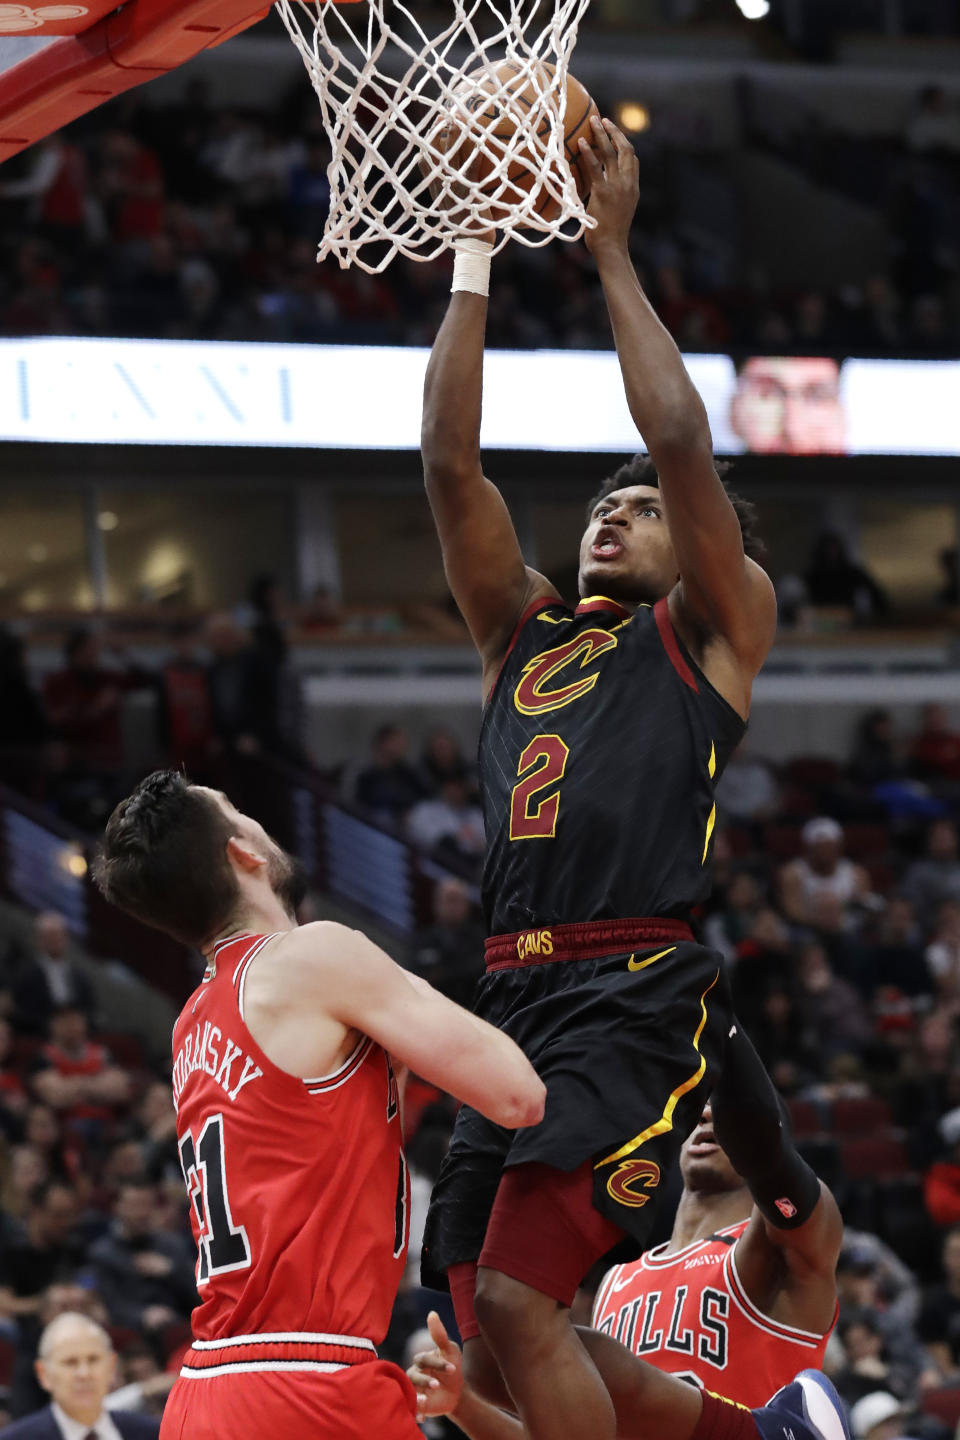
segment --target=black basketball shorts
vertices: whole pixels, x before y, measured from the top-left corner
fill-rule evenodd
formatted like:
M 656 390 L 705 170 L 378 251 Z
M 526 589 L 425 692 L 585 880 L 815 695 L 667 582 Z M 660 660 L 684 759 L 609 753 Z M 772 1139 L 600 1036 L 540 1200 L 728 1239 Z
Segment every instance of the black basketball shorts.
M 655 1217 L 662 1178 L 676 1161 L 682 1142 L 694 1127 L 716 1079 L 733 1016 L 722 956 L 693 942 L 688 927 L 677 922 L 639 920 L 565 926 L 529 934 L 540 938 L 539 955 L 523 936 L 497 937 L 487 943 L 488 969 L 478 991 L 475 1012 L 518 1042 L 547 1086 L 546 1113 L 538 1125 L 513 1132 L 495 1125 L 470 1106 L 462 1106 L 431 1200 L 422 1253 L 423 1284 L 443 1288 L 446 1267 L 479 1259 L 487 1224 L 504 1168 L 536 1162 L 567 1172 L 593 1161 L 593 1205 L 643 1247 Z

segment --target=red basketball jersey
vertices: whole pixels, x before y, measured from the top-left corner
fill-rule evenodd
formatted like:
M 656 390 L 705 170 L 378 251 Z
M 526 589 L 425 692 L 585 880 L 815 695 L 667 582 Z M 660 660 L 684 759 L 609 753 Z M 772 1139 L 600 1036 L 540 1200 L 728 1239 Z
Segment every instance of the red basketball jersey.
M 408 1194 L 396 1081 L 386 1052 L 366 1037 L 334 1072 L 307 1081 L 287 1074 L 267 1058 L 244 1023 L 244 987 L 248 966 L 272 937 L 244 935 L 218 945 L 206 976 L 178 1018 L 173 1037 L 173 1085 L 180 1158 L 191 1203 L 200 1302 L 192 1317 L 195 1341 L 184 1371 L 241 1369 L 333 1370 L 374 1356 L 374 1346 L 385 1335 L 404 1264 L 407 1239 Z
M 738 1278 L 735 1244 L 750 1222 L 744 1221 L 672 1254 L 664 1244 L 644 1254 L 638 1261 L 615 1267 L 605 1276 L 595 1300 L 593 1325 L 663 1371 L 683 1377 L 750 1408 L 758 1408 L 804 1368 L 821 1368 L 829 1333 L 821 1336 L 786 1326 L 763 1315 L 747 1296 Z

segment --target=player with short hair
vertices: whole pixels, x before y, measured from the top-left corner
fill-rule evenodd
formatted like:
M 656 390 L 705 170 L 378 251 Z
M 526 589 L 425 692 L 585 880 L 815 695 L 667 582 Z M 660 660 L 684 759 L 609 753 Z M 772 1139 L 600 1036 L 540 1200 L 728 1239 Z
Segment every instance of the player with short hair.
M 738 1144 L 741 1161 L 752 1175 L 757 1197 L 717 1140 L 711 1103 L 679 1153 L 683 1187 L 670 1240 L 630 1263 L 614 1265 L 601 1280 L 593 1305 L 592 1325 L 659 1370 L 723 1395 L 743 1406 L 762 1409 L 769 1396 L 790 1385 L 801 1367 L 820 1366 L 838 1314 L 836 1267 L 843 1236 L 843 1222 L 832 1194 L 821 1181 L 819 1199 L 805 1225 L 787 1231 L 771 1224 L 765 1213 L 765 1182 L 757 1167 L 758 1150 L 751 1156 Z M 417 1354 L 408 1374 L 418 1389 L 422 1415 L 448 1413 L 472 1440 L 523 1440 L 519 1422 L 464 1388 L 459 1351 L 434 1314 L 428 1323 L 437 1343 L 432 1351 Z M 758 1127 L 764 1144 L 779 1144 L 766 1111 L 746 1097 L 734 1103 L 737 1136 L 752 1124 Z M 781 1128 L 779 1134 L 780 1164 L 798 1164 L 793 1144 Z M 730 1087 L 725 1075 L 716 1090 L 722 1126 Z
M 407 1237 L 408 1185 L 401 1130 L 401 1088 L 395 1067 L 406 1065 L 508 1128 L 536 1123 L 543 1110 L 543 1086 L 514 1042 L 404 972 L 360 933 L 332 923 L 295 924 L 303 873 L 257 822 L 239 813 L 222 793 L 191 784 L 176 772 L 156 772 L 141 783 L 110 817 L 93 875 L 108 901 L 205 954 L 207 973 L 177 1020 L 173 1038 L 173 1087 L 180 1158 L 191 1203 L 200 1303 L 192 1317 L 194 1340 L 164 1413 L 163 1440 L 212 1440 L 225 1434 L 273 1436 L 287 1440 L 416 1440 L 414 1392 L 401 1370 L 377 1359 L 404 1266 Z
M 776 601 L 770 580 L 753 558 L 749 511 L 735 507 L 716 470 L 706 412 L 676 349 L 642 292 L 627 250 L 638 191 L 637 156 L 610 121 L 594 123 L 593 147 L 581 146 L 596 227 L 586 233 L 610 312 L 627 398 L 651 459 L 615 476 L 593 505 L 580 548 L 580 604 L 572 611 L 547 578 L 526 567 L 505 502 L 483 472 L 479 448 L 486 299 L 461 288 L 454 294 L 427 367 L 422 434 L 425 479 L 450 585 L 481 656 L 485 702 L 479 757 L 488 841 L 483 887 L 489 941 L 476 1011 L 516 1038 L 548 1085 L 545 1121 L 513 1137 L 464 1106 L 434 1193 L 424 1244 L 424 1281 L 450 1284 L 471 1382 L 486 1397 L 515 1405 L 532 1440 L 609 1440 L 627 1416 L 651 1440 L 707 1440 L 730 1410 L 676 1382 L 658 1420 L 646 1368 L 601 1335 L 585 1346 L 569 1321 L 569 1307 L 582 1276 L 627 1232 L 644 1244 L 664 1171 L 695 1122 L 729 1045 L 732 1017 L 722 958 L 694 942 L 689 913 L 709 892 L 716 781 L 744 732 L 753 683 L 776 633 Z M 820 1194 L 814 1178 L 802 1167 L 776 1195 L 793 1213 L 771 1212 L 785 1227 L 806 1222 Z M 474 283 L 461 267 L 454 286 Z

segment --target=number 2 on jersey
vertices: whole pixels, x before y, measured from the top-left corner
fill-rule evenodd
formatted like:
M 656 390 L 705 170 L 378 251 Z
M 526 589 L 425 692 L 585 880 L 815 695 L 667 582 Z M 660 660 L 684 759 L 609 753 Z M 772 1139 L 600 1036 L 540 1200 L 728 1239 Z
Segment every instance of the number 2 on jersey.
M 528 838 L 551 838 L 555 835 L 560 803 L 559 791 L 537 799 L 545 789 L 559 784 L 564 775 L 570 750 L 560 737 L 554 734 L 542 734 L 533 738 L 522 752 L 518 765 L 519 782 L 512 791 L 510 814 L 510 841 Z
M 199 1223 L 197 1281 L 198 1286 L 208 1283 L 212 1275 L 249 1268 L 252 1262 L 248 1236 L 243 1226 L 235 1225 L 230 1210 L 227 1189 L 222 1114 L 215 1114 L 206 1119 L 195 1146 L 192 1134 L 188 1130 L 179 1143 L 180 1160 L 188 1193 Z

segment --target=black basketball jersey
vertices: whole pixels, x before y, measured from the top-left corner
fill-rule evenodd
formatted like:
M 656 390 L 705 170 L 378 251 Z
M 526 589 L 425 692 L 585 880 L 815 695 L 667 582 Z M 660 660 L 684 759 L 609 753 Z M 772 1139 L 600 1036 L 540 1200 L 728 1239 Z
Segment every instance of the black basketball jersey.
M 560 602 L 539 602 L 522 617 L 486 706 L 480 738 L 479 762 L 486 831 L 483 895 L 488 934 L 504 934 L 568 923 L 637 917 L 685 917 L 710 891 L 711 842 L 716 814 L 713 790 L 731 753 L 745 733 L 745 723 L 696 668 L 673 629 L 665 600 L 630 613 L 611 599 L 595 598 L 581 602 L 574 613 Z

